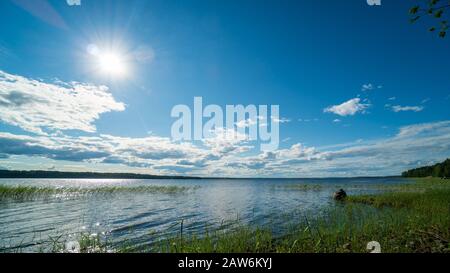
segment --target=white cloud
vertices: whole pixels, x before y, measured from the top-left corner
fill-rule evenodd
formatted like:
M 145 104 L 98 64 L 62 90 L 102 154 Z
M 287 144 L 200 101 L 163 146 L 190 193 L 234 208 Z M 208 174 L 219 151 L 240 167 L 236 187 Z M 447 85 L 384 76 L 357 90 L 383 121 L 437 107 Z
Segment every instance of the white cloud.
M 368 84 L 366 84 L 362 85 L 362 86 L 361 90 L 364 91 L 373 90 L 374 88 L 374 86 L 370 83 Z
M 218 155 L 227 155 L 229 154 L 246 152 L 252 148 L 252 147 L 245 144 L 249 142 L 249 137 L 247 134 L 239 132 L 240 131 L 227 128 L 216 128 L 214 132 L 212 132 L 212 137 L 206 138 L 203 140 L 203 144 L 210 149 L 213 154 Z
M 392 111 L 397 112 L 411 111 L 415 112 L 419 112 L 423 110 L 425 108 L 422 106 L 406 106 L 394 105 L 396 106 L 392 106 Z
M 450 121 L 442 121 L 440 122 L 436 122 L 417 124 L 401 127 L 398 134 L 397 133 L 397 137 L 412 137 L 422 133 L 426 132 L 430 133 L 435 132 L 442 128 L 447 128 L 445 127 L 450 126 Z
M 0 153 L 12 155 L 17 155 L 36 156 L 58 160 L 62 160 L 78 162 L 83 161 L 100 163 L 119 164 L 131 166 L 141 166 L 164 165 L 182 159 L 199 159 L 209 156 L 209 151 L 196 147 L 190 143 L 172 143 L 169 138 L 151 136 L 142 138 L 131 138 L 106 135 L 83 137 L 57 136 L 36 136 L 16 135 L 8 133 L 0 133 Z
M 0 70 L 0 119 L 2 122 L 17 126 L 27 131 L 40 134 L 47 133 L 44 131 L 50 131 L 55 132 L 59 130 L 79 130 L 89 132 L 95 132 L 96 128 L 93 122 L 98 119 L 101 114 L 112 111 L 123 111 L 125 108 L 124 104 L 116 101 L 108 91 L 108 87 L 104 86 L 97 86 L 75 82 L 67 83 L 62 82 L 52 83 L 47 83 L 40 81 L 6 73 Z
M 108 135 L 81 137 L 57 136 L 34 136 L 16 135 L 9 133 L 0 133 L 0 152 L 2 165 L 8 167 L 5 163 L 20 156 L 47 158 L 54 162 L 62 160 L 76 162 L 83 162 L 96 169 L 105 164 L 120 165 L 131 168 L 140 168 L 139 172 L 145 172 L 157 174 L 181 174 L 211 176 L 217 174 L 224 176 L 275 176 L 298 177 L 377 175 L 395 175 L 406 169 L 417 166 L 418 162 L 425 162 L 444 159 L 450 154 L 450 120 L 435 123 L 417 124 L 401 127 L 397 135 L 390 138 L 368 141 L 357 140 L 351 143 L 339 144 L 322 148 L 308 147 L 299 143 L 293 145 L 289 148 L 267 153 L 260 153 L 255 155 L 245 154 L 249 150 L 244 137 L 236 141 L 221 137 L 202 146 L 191 143 L 172 143 L 169 138 L 153 136 L 139 138 L 119 137 Z M 121 171 L 123 167 L 115 168 Z
M 361 91 L 368 91 L 376 89 L 380 89 L 384 87 L 381 85 L 379 85 L 375 86 L 374 84 L 370 83 L 366 84 L 363 84 L 361 88 Z
M 338 105 L 336 105 L 328 107 L 324 109 L 324 112 L 329 113 L 333 113 L 342 116 L 350 116 L 354 115 L 359 112 L 360 112 L 364 113 L 367 108 L 370 107 L 370 104 L 361 103 L 361 99 L 359 98 L 355 98 Z
M 257 124 L 257 121 L 255 120 L 253 120 L 249 118 L 250 119 L 246 119 L 240 120 L 240 121 L 236 123 L 236 126 L 240 128 L 246 128 Z
M 298 143 L 293 145 L 288 149 L 283 149 L 276 151 L 277 157 L 285 159 L 302 158 L 311 158 L 314 154 L 315 156 L 316 152 L 315 148 L 311 147 L 305 147 L 302 143 Z
M 291 122 L 291 119 L 285 118 L 284 117 L 280 118 L 275 117 L 271 116 L 271 118 L 272 122 L 277 123 L 287 123 Z
M 299 150 L 298 146 L 284 152 L 284 160 L 275 164 L 290 170 L 293 174 L 298 173 L 314 176 L 346 176 L 369 175 L 397 175 L 408 168 L 417 167 L 420 162 L 438 161 L 447 158 L 450 152 L 450 121 L 423 124 L 412 125 L 400 128 L 399 133 L 395 137 L 373 141 L 356 141 L 352 144 L 346 144 L 340 150 L 338 145 L 335 144 L 336 150 L 330 150 L 331 146 L 328 150 L 314 149 L 307 153 L 297 153 L 298 157 L 294 157 L 288 153 L 294 150 Z
M 70 6 L 80 6 L 81 4 L 81 0 L 66 0 L 66 3 Z

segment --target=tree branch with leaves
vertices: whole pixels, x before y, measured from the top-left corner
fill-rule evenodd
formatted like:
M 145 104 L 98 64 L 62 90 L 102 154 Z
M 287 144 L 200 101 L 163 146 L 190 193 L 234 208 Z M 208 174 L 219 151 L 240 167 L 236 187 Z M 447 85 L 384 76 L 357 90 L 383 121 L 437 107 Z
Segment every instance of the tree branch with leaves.
M 434 19 L 435 23 L 432 27 L 429 28 L 429 31 L 433 32 L 437 31 L 440 38 L 445 38 L 448 28 L 448 22 L 443 16 L 446 10 L 450 8 L 450 0 L 445 1 L 441 0 L 429 0 L 424 3 L 420 5 L 417 5 L 411 8 L 409 12 L 411 16 L 410 23 L 414 23 L 420 19 L 426 17 Z

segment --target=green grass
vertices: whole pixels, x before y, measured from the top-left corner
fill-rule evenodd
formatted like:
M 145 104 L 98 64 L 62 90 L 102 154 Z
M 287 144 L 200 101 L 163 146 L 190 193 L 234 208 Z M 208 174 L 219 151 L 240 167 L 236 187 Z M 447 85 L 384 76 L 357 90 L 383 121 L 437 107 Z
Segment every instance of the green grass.
M 125 193 L 136 193 L 145 194 L 158 193 L 169 194 L 184 193 L 190 190 L 194 190 L 198 188 L 197 186 L 193 187 L 175 186 L 162 186 L 154 185 L 130 187 L 120 186 L 107 186 L 88 188 L 62 187 L 47 187 L 25 186 L 10 186 L 0 185 L 0 200 L 31 200 L 39 198 L 62 197 L 92 195 L 103 195 Z

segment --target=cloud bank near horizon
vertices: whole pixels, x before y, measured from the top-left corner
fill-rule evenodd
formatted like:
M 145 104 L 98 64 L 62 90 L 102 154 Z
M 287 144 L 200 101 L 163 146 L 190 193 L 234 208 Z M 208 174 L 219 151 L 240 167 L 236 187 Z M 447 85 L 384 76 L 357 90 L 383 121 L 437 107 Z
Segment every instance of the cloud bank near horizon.
M 5 124 L 23 129 L 24 133 L 0 132 L 0 166 L 24 158 L 35 158 L 67 163 L 73 162 L 85 164 L 86 169 L 93 170 L 100 166 L 120 166 L 133 169 L 137 172 L 157 174 L 175 174 L 203 176 L 268 177 L 309 177 L 332 176 L 389 175 L 399 174 L 403 170 L 423 164 L 433 163 L 450 155 L 450 120 L 410 125 L 401 127 L 396 135 L 376 140 L 337 144 L 332 147 L 308 147 L 301 143 L 294 144 L 287 148 L 269 152 L 255 152 L 254 144 L 244 137 L 230 141 L 219 135 L 199 143 L 189 142 L 173 142 L 170 138 L 161 136 L 127 137 L 97 133 L 95 122 L 105 113 L 115 111 L 125 111 L 125 104 L 116 100 L 106 86 L 97 86 L 84 83 L 55 81 L 51 83 L 10 74 L 0 71 L 0 121 Z M 369 105 L 356 98 L 328 108 L 324 111 L 342 116 L 353 115 L 366 109 Z

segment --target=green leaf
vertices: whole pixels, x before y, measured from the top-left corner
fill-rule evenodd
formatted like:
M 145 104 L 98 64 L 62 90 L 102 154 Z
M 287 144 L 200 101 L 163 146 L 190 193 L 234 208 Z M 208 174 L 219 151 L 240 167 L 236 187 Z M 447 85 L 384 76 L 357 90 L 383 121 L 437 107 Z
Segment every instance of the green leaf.
M 446 32 L 444 31 L 442 31 L 439 33 L 439 37 L 444 38 L 446 36 Z
M 431 32 L 435 31 L 437 29 L 434 27 L 432 27 L 428 30 Z

